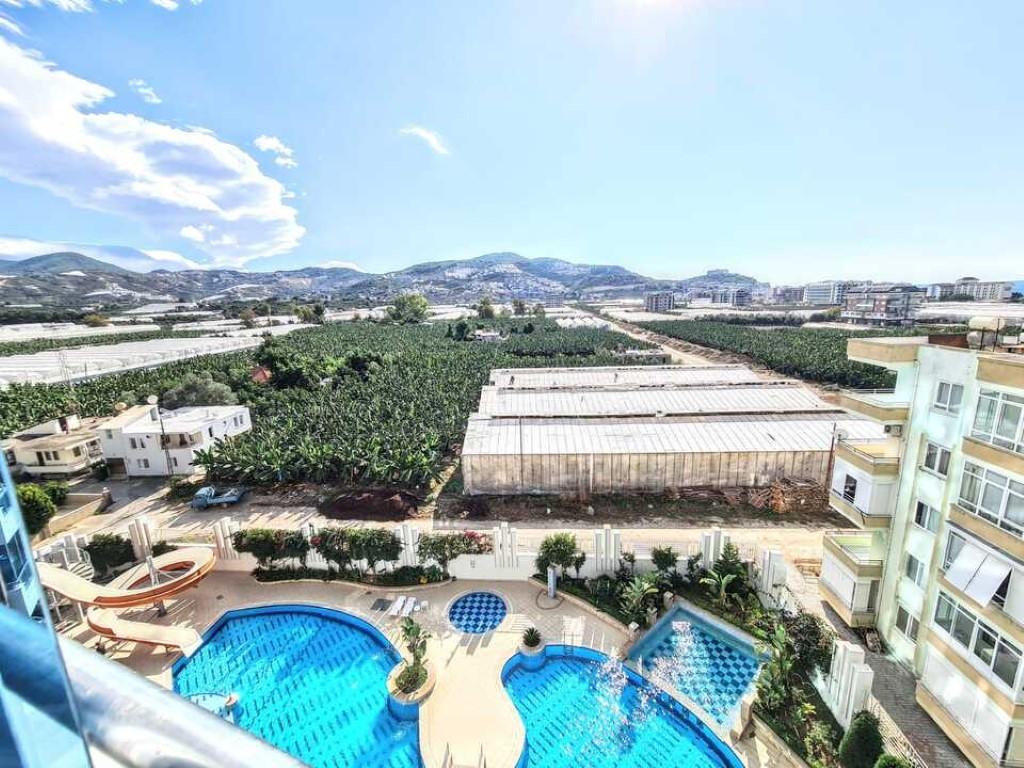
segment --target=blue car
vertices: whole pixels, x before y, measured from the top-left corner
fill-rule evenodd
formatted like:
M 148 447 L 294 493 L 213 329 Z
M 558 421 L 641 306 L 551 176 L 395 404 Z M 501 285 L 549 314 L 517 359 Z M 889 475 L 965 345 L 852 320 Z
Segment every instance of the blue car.
M 197 491 L 193 497 L 191 504 L 193 509 L 200 510 L 216 505 L 225 506 L 237 503 L 244 497 L 248 489 L 244 487 L 233 487 L 219 490 L 214 486 L 204 486 Z

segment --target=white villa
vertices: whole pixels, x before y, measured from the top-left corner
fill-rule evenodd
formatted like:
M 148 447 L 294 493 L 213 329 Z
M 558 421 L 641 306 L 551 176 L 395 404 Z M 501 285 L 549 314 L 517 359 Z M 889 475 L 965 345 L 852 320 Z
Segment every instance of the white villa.
M 190 475 L 194 470 L 195 451 L 211 447 L 218 439 L 226 439 L 250 430 L 251 422 L 248 408 L 243 406 L 210 406 L 188 407 L 170 411 L 160 410 L 157 406 L 142 405 L 129 408 L 100 425 L 99 435 L 105 460 L 113 473 L 134 476 Z

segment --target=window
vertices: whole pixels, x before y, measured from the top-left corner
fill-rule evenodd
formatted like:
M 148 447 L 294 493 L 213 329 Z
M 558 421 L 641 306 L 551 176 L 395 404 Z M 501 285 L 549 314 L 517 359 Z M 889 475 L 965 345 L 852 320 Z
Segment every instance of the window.
M 965 545 L 966 541 L 962 536 L 956 533 L 950 532 L 948 536 L 946 548 L 943 563 L 943 570 L 947 570 Z
M 213 430 L 212 426 L 208 428 L 208 434 L 212 439 L 213 435 Z
M 918 501 L 916 505 L 914 520 L 915 524 L 924 529 L 933 533 L 937 532 L 941 521 L 940 520 L 939 511 L 922 502 Z
M 971 436 L 997 446 L 1018 452 L 1024 453 L 1024 397 L 1017 396 L 991 390 L 983 390 L 980 394 Z
M 137 462 L 140 468 L 148 469 L 150 466 L 149 459 L 138 459 Z
M 172 462 L 174 467 L 177 467 L 178 465 L 178 461 L 177 457 L 172 457 Z
M 855 500 L 857 485 L 857 479 L 850 475 L 846 475 L 843 486 L 843 498 L 851 503 Z
M 905 562 L 904 575 L 920 587 L 924 584 L 926 573 L 926 569 L 924 563 L 922 562 L 912 554 L 908 554 Z
M 958 384 L 953 384 L 945 382 L 939 382 L 933 407 L 938 410 L 953 414 L 959 413 L 963 397 L 963 386 Z
M 72 451 L 74 457 L 78 457 L 82 455 L 82 450 L 80 446 L 75 446 Z
M 0 547 L 0 576 L 5 584 L 12 589 L 18 586 L 25 570 L 27 562 L 19 533 L 15 532 L 7 543 L 5 547 Z
M 1024 483 L 1011 480 L 1006 476 L 968 461 L 964 466 L 959 497 L 960 505 L 980 517 L 1019 536 L 1024 537 Z
M 898 605 L 896 617 L 896 628 L 912 642 L 916 642 L 919 628 L 919 620 L 911 614 L 902 605 Z
M 1011 574 L 1007 574 L 994 594 L 991 602 L 1001 608 L 1004 608 L 1007 597 Z
M 106 431 L 105 429 L 105 435 L 108 440 L 112 440 L 113 438 L 113 430 L 111 430 L 107 429 Z
M 944 477 L 948 474 L 949 463 L 950 459 L 950 452 L 946 449 L 932 442 L 928 442 L 926 448 L 925 454 L 924 467 L 932 472 Z
M 137 443 L 135 438 L 129 438 L 129 442 L 130 448 L 134 450 L 138 448 Z
M 944 630 L 974 657 L 975 662 L 991 670 L 997 678 L 1011 688 L 1015 686 L 1017 675 L 1021 660 L 1021 650 L 991 627 L 962 606 L 957 605 L 946 593 L 940 592 L 935 613 L 935 624 Z M 897 612 L 897 627 L 900 621 L 900 607 Z

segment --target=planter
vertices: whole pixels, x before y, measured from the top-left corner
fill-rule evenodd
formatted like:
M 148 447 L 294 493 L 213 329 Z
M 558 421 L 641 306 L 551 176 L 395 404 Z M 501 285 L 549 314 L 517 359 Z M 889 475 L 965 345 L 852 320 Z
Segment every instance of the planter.
M 425 663 L 427 677 L 423 684 L 416 690 L 410 693 L 401 692 L 398 688 L 396 682 L 399 675 L 406 666 L 404 659 L 390 673 L 387 680 L 388 702 L 387 701 L 388 710 L 398 719 L 408 721 L 414 721 L 418 718 L 420 705 L 431 693 L 437 680 L 433 667 L 429 662 Z
M 546 660 L 545 653 L 545 644 L 543 641 L 536 646 L 532 647 L 527 646 L 521 643 L 519 649 L 519 653 L 522 658 L 521 664 L 523 668 L 531 671 L 535 671 L 543 666 Z

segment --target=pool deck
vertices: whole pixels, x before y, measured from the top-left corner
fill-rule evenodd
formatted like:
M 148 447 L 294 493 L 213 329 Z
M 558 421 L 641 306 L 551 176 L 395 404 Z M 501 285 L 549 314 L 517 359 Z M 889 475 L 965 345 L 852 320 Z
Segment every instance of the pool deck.
M 259 583 L 246 573 L 215 572 L 196 588 L 167 603 L 168 615 L 158 618 L 154 608 L 133 609 L 122 614 L 128 619 L 191 627 L 202 633 L 227 610 L 272 604 L 310 604 L 347 611 L 376 625 L 397 647 L 400 643 L 398 621 L 372 609 L 376 600 L 404 594 L 429 602 L 427 606 L 413 615 L 433 635 L 428 645 L 428 661 L 438 673 L 436 687 L 422 706 L 420 716 L 420 746 L 425 768 L 450 768 L 445 763 L 445 752 L 454 758 L 453 767 L 477 766 L 482 748 L 488 768 L 515 768 L 526 736 L 520 717 L 501 683 L 500 674 L 505 662 L 518 651 L 522 629 L 536 625 L 546 642 L 587 646 L 610 655 L 624 647 L 627 639 L 621 625 L 567 599 L 549 607 L 543 587 L 529 582 L 462 581 L 412 590 L 367 588 L 350 584 L 313 581 L 273 583 Z M 496 631 L 470 637 L 454 629 L 447 620 L 448 604 L 463 593 L 479 590 L 501 594 L 511 610 Z M 768 732 L 756 727 L 752 735 L 732 746 L 747 768 L 807 768 Z M 164 687 L 172 686 L 171 666 L 180 655 L 132 643 L 115 646 L 109 656 Z M 85 625 L 69 624 L 61 632 L 82 643 L 93 647 L 98 639 Z

